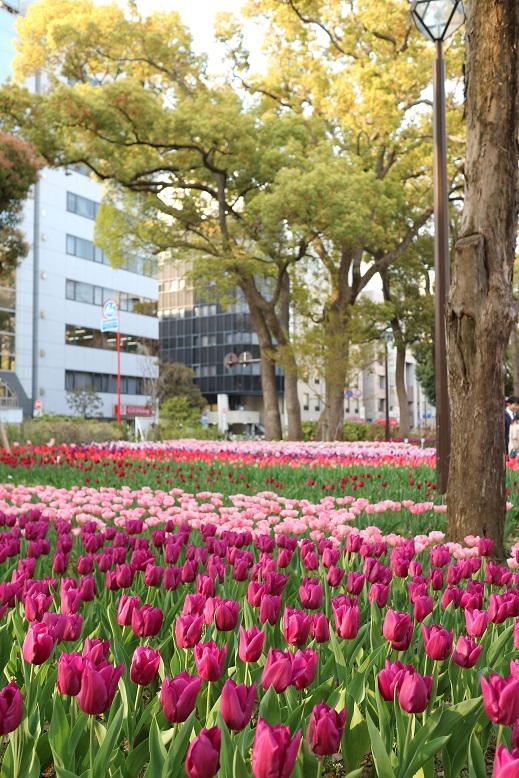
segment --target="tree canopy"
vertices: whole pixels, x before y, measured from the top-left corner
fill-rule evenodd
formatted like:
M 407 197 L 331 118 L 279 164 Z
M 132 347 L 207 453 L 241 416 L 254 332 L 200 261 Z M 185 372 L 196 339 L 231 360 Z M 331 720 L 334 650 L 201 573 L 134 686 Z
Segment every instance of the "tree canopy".
M 40 164 L 34 151 L 25 141 L 9 133 L 0 132 L 0 273 L 3 277 L 15 268 L 19 260 L 27 254 L 29 248 L 19 227 L 22 216 L 22 208 L 31 188 L 37 181 Z

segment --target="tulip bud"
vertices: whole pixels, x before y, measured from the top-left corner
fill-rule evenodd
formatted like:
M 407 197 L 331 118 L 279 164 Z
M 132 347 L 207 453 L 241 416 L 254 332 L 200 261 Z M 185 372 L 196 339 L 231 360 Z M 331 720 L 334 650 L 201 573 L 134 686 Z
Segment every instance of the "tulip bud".
M 493 778 L 515 778 L 519 773 L 519 748 L 514 748 L 513 752 L 509 752 L 504 745 L 500 744 L 497 748 L 495 753 L 494 762 Z
M 284 652 L 278 649 L 274 649 L 270 647 L 267 655 L 267 659 L 263 671 L 261 681 L 262 686 L 266 690 L 272 685 L 278 694 L 286 690 L 292 681 L 292 654 L 288 651 Z
M 309 616 L 303 611 L 286 607 L 284 612 L 283 619 L 283 633 L 286 641 L 290 644 L 296 646 L 304 645 L 309 636 L 311 622 Z
M 134 607 L 131 618 L 131 624 L 133 632 L 140 637 L 151 637 L 157 635 L 162 626 L 163 620 L 163 611 L 159 608 L 155 608 L 148 604 L 144 604 L 141 608 Z
M 383 625 L 383 635 L 390 643 L 393 650 L 402 651 L 407 649 L 411 642 L 413 631 L 413 624 L 410 615 L 404 612 L 399 612 L 389 609 L 386 614 Z
M 315 705 L 310 716 L 306 737 L 306 741 L 310 749 L 319 757 L 335 754 L 339 749 L 346 719 L 346 707 L 340 713 L 324 703 Z
M 85 659 L 81 683 L 81 688 L 77 697 L 79 706 L 83 712 L 92 715 L 99 715 L 106 712 L 110 706 L 117 690 L 118 683 L 124 671 L 124 664 L 113 666 L 107 662 L 96 665 Z
M 103 640 L 100 638 L 86 638 L 83 648 L 83 658 L 86 659 L 95 665 L 98 665 L 106 661 L 110 647 L 110 639 Z
M 190 676 L 187 671 L 183 671 L 172 679 L 165 677 L 161 687 L 160 702 L 166 717 L 170 723 L 182 723 L 187 719 L 195 707 L 197 698 L 201 685 L 201 679 L 197 676 Z
M 238 653 L 240 659 L 245 662 L 254 662 L 258 660 L 262 653 L 265 639 L 265 633 L 254 625 L 250 630 L 245 630 L 240 624 L 240 637 Z
M 0 736 L 8 734 L 16 729 L 19 725 L 23 717 L 23 700 L 21 692 L 14 680 L 0 691 Z
M 264 594 L 261 600 L 260 605 L 259 616 L 258 616 L 260 624 L 263 624 L 268 621 L 271 625 L 275 625 L 279 617 L 281 605 L 281 595 Z
M 136 596 L 122 595 L 120 598 L 117 613 L 117 622 L 122 626 L 130 626 L 133 610 L 140 605 L 140 597 Z
M 24 640 L 22 648 L 22 655 L 25 661 L 37 665 L 43 664 L 50 656 L 52 652 L 54 644 L 54 638 L 46 624 L 38 622 L 33 622 Z
M 178 647 L 185 648 L 193 648 L 200 640 L 204 620 L 202 616 L 198 616 L 194 614 L 189 614 L 177 617 L 175 624 L 175 638 Z
M 455 648 L 452 654 L 452 661 L 459 666 L 465 668 L 473 668 L 477 662 L 482 651 L 483 647 L 476 644 L 473 638 L 460 635 Z
M 219 631 L 231 631 L 235 629 L 238 623 L 239 609 L 239 603 L 234 600 L 226 599 L 220 601 L 215 608 L 214 620 L 216 626 Z
M 137 685 L 146 686 L 152 683 L 156 679 L 161 657 L 158 649 L 154 649 L 144 646 L 138 646 L 134 652 L 130 668 L 130 680 Z
M 452 652 L 453 632 L 449 632 L 439 625 L 433 625 L 429 628 L 424 624 L 422 624 L 422 633 L 425 651 L 428 656 L 434 660 L 442 661 L 448 658 Z
M 60 693 L 72 697 L 77 696 L 80 690 L 84 661 L 79 653 L 75 652 L 70 654 L 62 653 L 59 658 L 57 666 L 57 688 Z
M 325 613 L 313 613 L 310 618 L 311 620 L 311 637 L 316 640 L 317 643 L 322 643 L 327 642 L 330 638 L 330 631 L 328 618 Z
M 252 771 L 254 778 L 289 778 L 295 766 L 302 734 L 300 729 L 291 740 L 289 727 L 282 724 L 272 726 L 259 717 L 252 749 Z
M 511 676 L 504 678 L 495 673 L 490 673 L 488 679 L 481 677 L 481 685 L 483 696 L 483 702 L 486 713 L 489 719 L 495 723 L 503 725 L 512 725 L 519 717 L 519 682 L 515 677 Z
M 204 644 L 198 643 L 194 648 L 194 657 L 199 676 L 204 680 L 210 682 L 216 682 L 221 676 L 224 668 L 227 649 L 226 645 L 220 649 L 216 643 L 212 640 Z
M 189 746 L 186 757 L 185 766 L 186 775 L 190 778 L 213 778 L 220 768 L 221 729 L 216 726 L 210 729 L 203 728 L 200 732 L 192 741 Z
M 355 638 L 357 636 L 360 626 L 360 611 L 357 605 L 350 606 L 342 605 L 334 609 L 334 613 L 335 625 L 337 633 L 341 638 L 350 640 Z
M 400 687 L 397 691 L 397 698 L 400 705 L 407 713 L 423 713 L 429 704 L 433 678 L 432 675 L 427 676 L 423 676 L 416 672 L 405 671 Z
M 228 679 L 225 683 L 221 692 L 220 707 L 220 712 L 224 721 L 230 730 L 239 731 L 243 730 L 250 720 L 252 715 L 256 694 L 256 683 L 249 687 L 244 684 L 237 685 L 233 679 Z
M 297 690 L 301 690 L 311 685 L 315 677 L 317 666 L 318 656 L 315 650 L 308 648 L 308 649 L 296 651 L 292 658 L 292 676 L 291 683 Z

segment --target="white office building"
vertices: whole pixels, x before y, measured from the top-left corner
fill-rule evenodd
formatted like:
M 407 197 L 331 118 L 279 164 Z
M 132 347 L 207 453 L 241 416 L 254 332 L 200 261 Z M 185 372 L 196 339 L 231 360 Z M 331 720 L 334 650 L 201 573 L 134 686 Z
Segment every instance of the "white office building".
M 102 193 L 100 185 L 91 179 L 86 168 L 72 170 L 43 170 L 39 181 L 25 207 L 23 228 L 30 250 L 12 279 L 0 279 L 0 326 L 6 329 L 0 332 L 0 410 L 5 420 L 12 420 L 13 407 L 22 408 L 25 416 L 35 412 L 70 413 L 66 391 L 83 388 L 94 390 L 102 400 L 101 417 L 115 418 L 119 368 L 122 418 L 149 416 L 147 379 L 157 374 L 158 332 L 157 306 L 158 286 L 155 261 L 137 256 L 119 269 L 112 268 L 102 250 L 94 245 L 94 224 Z M 6 78 L 13 55 L 14 21 L 30 2 L 0 0 L 0 77 Z M 103 302 L 113 298 L 119 306 L 120 357 L 117 352 L 117 335 L 103 324 Z

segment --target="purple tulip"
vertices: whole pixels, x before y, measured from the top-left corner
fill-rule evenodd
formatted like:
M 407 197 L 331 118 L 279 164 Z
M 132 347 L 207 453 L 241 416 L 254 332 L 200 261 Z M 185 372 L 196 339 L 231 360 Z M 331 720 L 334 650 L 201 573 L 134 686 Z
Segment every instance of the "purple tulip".
M 228 679 L 225 683 L 221 692 L 220 705 L 220 712 L 229 730 L 242 731 L 249 722 L 251 718 L 256 696 L 256 683 L 249 687 L 244 684 L 237 685 L 233 679 Z

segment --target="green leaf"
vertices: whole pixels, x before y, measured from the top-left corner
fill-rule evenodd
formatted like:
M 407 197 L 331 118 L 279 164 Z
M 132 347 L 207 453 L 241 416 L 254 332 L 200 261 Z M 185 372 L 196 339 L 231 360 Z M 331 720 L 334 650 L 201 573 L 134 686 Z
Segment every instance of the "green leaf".
M 335 631 L 331 628 L 330 633 L 330 643 L 335 660 L 335 674 L 339 682 L 347 684 L 349 676 L 345 657 Z
M 70 729 L 60 696 L 56 695 L 54 701 L 52 717 L 50 724 L 48 735 L 54 761 L 57 766 L 65 767 L 69 768 L 71 766 L 69 762 L 69 753 Z
M 139 775 L 143 767 L 149 758 L 149 741 L 146 739 L 133 749 L 128 755 L 125 760 L 126 768 L 126 772 L 128 776 L 135 776 Z
M 471 735 L 469 743 L 468 762 L 469 778 L 487 778 L 486 773 L 485 763 L 483 751 L 474 731 Z
M 497 661 L 501 660 L 504 647 L 512 633 L 514 628 L 513 623 L 510 626 L 506 628 L 492 644 L 489 648 L 486 659 L 486 663 L 491 666 Z
M 113 752 L 117 745 L 121 730 L 124 713 L 123 706 L 119 707 L 115 716 L 107 731 L 102 744 L 95 758 L 93 767 L 94 771 L 94 775 L 101 775 L 103 770 L 105 770 L 112 760 L 114 755 Z
M 378 778 L 395 778 L 394 772 L 391 766 L 390 756 L 387 752 L 379 732 L 369 714 L 367 712 L 366 717 L 370 737 L 373 756 L 377 772 Z
M 185 722 L 177 729 L 168 752 L 163 768 L 162 774 L 163 778 L 175 778 L 180 775 L 186 754 L 193 731 L 193 727 L 196 713 L 194 710 Z
M 406 770 L 404 774 L 404 778 L 412 778 L 426 763 L 430 758 L 439 752 L 449 739 L 450 735 L 448 736 L 444 736 L 433 739 L 420 746 L 420 748 L 414 755 L 410 762 L 408 762 Z
M 348 717 L 341 741 L 341 750 L 346 770 L 351 770 L 359 764 L 361 760 L 370 749 L 370 741 L 368 727 L 366 721 L 363 717 L 358 706 L 354 703 L 352 711 L 348 711 Z
M 220 769 L 219 774 L 220 778 L 233 778 L 234 750 L 229 731 L 220 713 L 218 715 L 218 724 L 222 732 L 220 758 Z
M 77 774 L 61 767 L 57 766 L 56 767 L 56 778 L 78 778 Z
M 150 760 L 145 774 L 145 778 L 156 778 L 157 775 L 162 774 L 163 768 L 167 757 L 167 753 L 161 738 L 160 731 L 156 720 L 154 719 L 151 724 L 150 728 L 149 743 L 149 754 Z
M 280 710 L 279 697 L 272 685 L 271 685 L 261 700 L 259 708 L 259 716 L 272 725 L 278 724 L 281 720 L 281 714 Z

